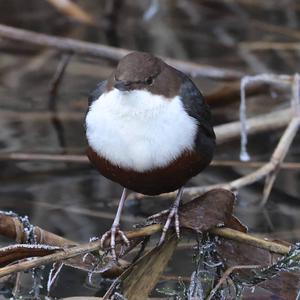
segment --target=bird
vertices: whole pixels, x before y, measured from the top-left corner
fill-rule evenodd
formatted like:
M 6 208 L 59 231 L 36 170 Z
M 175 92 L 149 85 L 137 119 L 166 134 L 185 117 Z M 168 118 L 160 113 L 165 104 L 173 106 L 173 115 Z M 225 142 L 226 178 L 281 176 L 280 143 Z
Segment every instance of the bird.
M 87 156 L 96 169 L 105 177 L 121 185 L 123 190 L 115 218 L 112 225 L 111 229 L 102 235 L 101 242 L 102 248 L 106 240 L 110 239 L 110 249 L 113 259 L 117 260 L 115 247 L 117 235 L 125 246 L 129 246 L 130 242 L 120 227 L 120 220 L 123 207 L 129 190 L 143 194 L 153 196 L 178 190 L 175 200 L 169 211 L 167 221 L 163 227 L 159 244 L 163 243 L 170 225 L 174 222 L 176 233 L 180 237 L 180 228 L 178 211 L 184 188 L 187 181 L 198 174 L 208 166 L 212 160 L 215 148 L 215 134 L 213 129 L 211 113 L 209 107 L 200 91 L 190 78 L 182 72 L 169 65 L 159 58 L 149 53 L 136 51 L 128 54 L 119 60 L 116 68 L 106 80 L 100 82 L 88 98 L 88 108 L 85 119 L 85 128 L 87 143 Z

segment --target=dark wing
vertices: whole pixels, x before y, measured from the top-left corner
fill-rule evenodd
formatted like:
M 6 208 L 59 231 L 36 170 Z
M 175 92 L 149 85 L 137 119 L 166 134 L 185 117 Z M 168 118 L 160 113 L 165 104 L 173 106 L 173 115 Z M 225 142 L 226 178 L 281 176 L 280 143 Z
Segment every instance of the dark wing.
M 180 95 L 184 105 L 185 110 L 191 117 L 195 118 L 198 122 L 199 127 L 205 132 L 208 137 L 215 139 L 215 134 L 213 129 L 211 113 L 210 110 L 201 93 L 195 85 L 187 76 L 183 75 L 183 81 L 180 90 Z
M 97 100 L 105 91 L 106 90 L 107 80 L 103 81 L 102 80 L 99 84 L 98 82 L 96 89 L 91 93 L 90 94 L 88 98 L 88 103 L 89 107 L 91 105 L 93 101 Z

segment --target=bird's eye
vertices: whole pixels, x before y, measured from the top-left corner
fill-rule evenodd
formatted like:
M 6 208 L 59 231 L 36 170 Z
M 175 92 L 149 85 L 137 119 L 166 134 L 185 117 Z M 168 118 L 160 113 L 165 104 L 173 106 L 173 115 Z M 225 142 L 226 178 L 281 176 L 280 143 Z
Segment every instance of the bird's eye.
M 153 82 L 153 78 L 150 77 L 146 79 L 146 83 L 147 85 L 151 85 Z

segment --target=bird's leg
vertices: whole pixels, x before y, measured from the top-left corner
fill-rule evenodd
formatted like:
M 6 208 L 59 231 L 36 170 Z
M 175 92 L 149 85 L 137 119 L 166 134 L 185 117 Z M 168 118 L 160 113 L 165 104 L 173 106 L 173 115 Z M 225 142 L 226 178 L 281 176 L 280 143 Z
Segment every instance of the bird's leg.
M 124 232 L 119 229 L 120 220 L 121 214 L 124 204 L 125 201 L 127 197 L 127 190 L 128 189 L 124 188 L 119 204 L 117 212 L 114 221 L 110 230 L 103 234 L 100 241 L 101 243 L 101 248 L 105 247 L 104 246 L 105 241 L 110 235 L 110 248 L 112 256 L 112 257 L 116 262 L 117 258 L 115 248 L 116 242 L 115 242 L 117 234 L 118 235 L 120 235 L 121 239 L 129 248 L 130 244 L 130 243 Z
M 179 239 L 180 237 L 180 226 L 179 219 L 178 210 L 183 193 L 184 187 L 181 187 L 178 191 L 176 198 L 173 204 L 169 210 L 169 214 L 164 226 L 162 230 L 162 234 L 158 245 L 160 245 L 164 242 L 166 235 L 167 232 L 170 226 L 171 222 L 173 218 L 175 219 L 174 222 L 176 234 Z

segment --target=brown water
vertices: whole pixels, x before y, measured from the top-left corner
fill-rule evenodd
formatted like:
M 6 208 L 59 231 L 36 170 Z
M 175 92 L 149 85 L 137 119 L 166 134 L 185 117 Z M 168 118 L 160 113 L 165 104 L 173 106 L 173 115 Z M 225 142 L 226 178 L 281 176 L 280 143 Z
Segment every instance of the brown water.
M 247 52 L 238 47 L 240 42 L 253 41 L 294 41 L 298 33 L 300 8 L 296 1 L 252 1 L 162 1 L 156 13 L 149 20 L 145 20 L 152 1 L 114 1 L 116 7 L 113 14 L 109 12 L 109 1 L 76 1 L 94 16 L 99 24 L 95 26 L 87 26 L 71 20 L 55 10 L 51 5 L 43 1 L 0 1 L 0 23 L 42 32 L 132 49 L 148 51 L 154 54 L 239 70 L 249 73 L 272 72 L 292 75 L 299 70 L 299 51 L 269 51 Z M 62 58 L 62 54 L 54 50 L 40 49 L 30 45 L 16 44 L 0 39 L 0 153 L 13 152 L 81 154 L 85 151 L 83 119 L 87 106 L 87 95 L 99 81 L 107 77 L 116 63 L 74 55 L 68 66 L 56 99 L 56 109 L 62 116 L 58 123 L 49 116 L 50 83 Z M 17 162 L 3 159 L 0 163 L 0 209 L 12 211 L 29 216 L 31 223 L 70 239 L 80 242 L 88 241 L 90 237 L 98 236 L 110 227 L 116 210 L 122 187 L 102 177 L 89 165 L 70 163 L 38 162 Z M 248 226 L 250 231 L 293 242 L 300 239 L 299 171 L 282 170 L 277 179 L 267 206 L 264 210 L 254 208 L 256 201 L 260 199 L 263 183 L 257 183 L 240 191 L 235 209 L 238 217 Z M 65 268 L 57 284 L 53 287 L 51 295 L 56 297 L 101 294 L 102 290 L 87 283 L 86 273 Z M 129 199 L 123 213 L 121 226 L 125 229 L 143 220 L 147 216 L 168 206 L 169 202 L 152 199 L 134 201 Z M 278 131 L 251 137 L 249 143 L 249 151 L 253 160 L 267 161 L 282 132 Z M 247 169 L 209 167 L 205 172 L 190 181 L 189 185 L 204 185 L 232 180 L 245 173 Z M 165 273 L 176 276 L 190 276 L 193 270 L 192 250 L 188 248 L 179 249 Z M 254 115 L 274 109 L 288 106 L 288 97 L 283 94 L 273 99 L 269 96 L 249 100 L 249 115 Z M 225 108 L 213 110 L 215 124 L 238 118 L 238 104 L 233 104 Z M 237 160 L 239 156 L 239 140 L 219 147 L 215 158 Z M 217 82 L 199 77 L 196 82 L 205 95 L 217 86 Z M 300 152 L 298 136 L 285 160 L 298 162 Z M 285 28 L 281 33 L 267 24 L 279 25 Z M 168 282 L 171 286 L 177 283 Z

